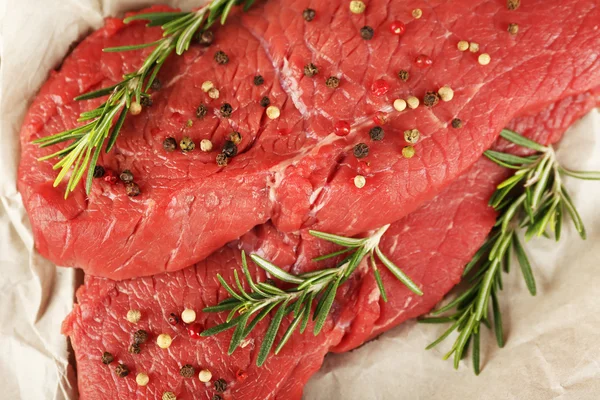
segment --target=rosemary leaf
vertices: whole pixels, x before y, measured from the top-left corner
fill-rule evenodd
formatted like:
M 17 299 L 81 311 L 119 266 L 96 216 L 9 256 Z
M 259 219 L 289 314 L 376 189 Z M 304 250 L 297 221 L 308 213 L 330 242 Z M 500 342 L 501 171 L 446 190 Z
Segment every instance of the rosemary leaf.
M 278 310 L 275 315 L 266 333 L 261 346 L 256 363 L 259 367 L 263 365 L 266 360 L 268 355 L 275 340 L 275 338 L 280 326 L 286 310 L 287 300 Z

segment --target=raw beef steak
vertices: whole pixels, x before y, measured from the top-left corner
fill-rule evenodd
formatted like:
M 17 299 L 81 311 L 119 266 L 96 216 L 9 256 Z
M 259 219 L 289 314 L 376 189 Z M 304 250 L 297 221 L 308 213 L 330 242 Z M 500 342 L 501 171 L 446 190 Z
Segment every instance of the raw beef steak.
M 199 261 L 229 241 L 270 220 L 280 231 L 291 232 L 307 227 L 350 236 L 398 220 L 433 196 L 478 159 L 512 117 L 599 86 L 600 10 L 596 0 L 527 0 L 518 10 L 508 11 L 504 1 L 435 0 L 419 4 L 424 16 L 416 21 L 410 14 L 416 3 L 408 1 L 370 0 L 365 14 L 352 15 L 346 2 L 272 1 L 258 2 L 248 14 L 232 13 L 226 26 L 218 28 L 212 47 L 194 46 L 182 56 L 169 59 L 159 76 L 163 88 L 152 93 L 152 104 L 139 115 L 128 117 L 113 151 L 102 155 L 99 164 L 116 174 L 128 168 L 141 188 L 141 196 L 128 198 L 122 184 L 96 179 L 89 197 L 80 186 L 65 202 L 63 184 L 53 189 L 52 161 L 38 162 L 37 158 L 57 149 L 39 149 L 31 140 L 77 126 L 77 115 L 98 105 L 100 101 L 73 102 L 75 95 L 116 83 L 124 73 L 136 69 L 151 49 L 124 53 L 103 53 L 101 48 L 153 41 L 162 32 L 135 22 L 128 26 L 113 18 L 82 42 L 49 79 L 30 108 L 21 131 L 22 156 L 18 184 L 31 220 L 38 251 L 58 264 L 83 268 L 89 274 L 121 279 L 178 270 Z M 453 101 L 396 113 L 390 106 L 395 98 L 420 97 L 445 85 L 455 89 Z M 239 154 L 225 167 L 218 167 L 214 159 L 233 130 L 242 133 Z M 162 147 L 165 137 L 181 138 L 189 136 L 197 143 L 196 151 L 167 153 Z M 401 157 L 404 129 L 419 128 L 422 139 L 415 147 L 416 155 L 409 159 Z M 269 120 L 259 102 L 264 95 L 281 110 L 281 118 Z M 369 139 L 374 117 L 387 119 L 381 142 Z M 352 154 L 353 145 L 363 142 L 370 146 L 365 168 Z M 456 47 L 460 39 L 479 43 L 480 53 L 460 52 Z M 221 92 L 218 100 L 211 99 L 200 87 L 209 79 Z M 334 135 L 334 125 L 342 120 L 352 125 L 348 136 Z M 406 23 L 406 32 L 400 37 L 389 30 L 394 19 Z M 357 190 L 352 181 L 357 172 L 366 174 L 367 186 Z M 198 150 L 200 139 L 212 139 L 214 151 L 207 153 Z M 226 66 L 214 62 L 216 51 L 224 51 L 230 59 Z M 311 62 L 319 69 L 315 77 L 304 76 L 304 67 Z M 302 18 L 304 8 L 314 8 L 316 16 L 310 23 Z M 477 56 L 483 52 L 492 56 L 490 65 L 479 65 Z M 234 110 L 228 119 L 218 111 L 225 102 Z M 508 23 L 519 23 L 520 29 L 516 36 L 507 33 Z M 332 76 L 340 79 L 339 88 L 328 87 L 325 80 Z M 208 115 L 198 118 L 195 111 L 202 103 L 208 107 Z M 455 130 L 449 123 L 454 118 L 461 118 L 465 127 Z M 365 25 L 375 30 L 371 39 L 360 31 Z M 410 74 L 406 83 L 397 76 L 402 69 Z M 264 77 L 263 85 L 253 84 L 256 75 Z M 420 54 L 433 62 L 429 66 Z
M 495 185 L 507 172 L 482 158 L 471 170 L 461 176 L 433 200 L 392 226 L 384 236 L 383 250 L 423 288 L 424 296 L 416 297 L 381 267 L 390 302 L 383 302 L 370 272 L 359 269 L 354 278 L 343 286 L 325 330 L 319 336 L 295 334 L 279 356 L 272 356 L 262 368 L 256 368 L 255 361 L 267 321 L 259 326 L 243 347 L 230 356 L 225 355 L 232 332 L 201 339 L 191 338 L 182 323 L 172 326 L 166 321 L 171 312 L 178 314 L 185 308 L 199 310 L 227 296 L 214 277 L 219 273 L 231 282 L 233 269 L 239 268 L 239 247 L 249 252 L 254 251 L 295 272 L 309 271 L 318 266 L 310 258 L 330 250 L 323 242 L 303 233 L 301 237 L 280 233 L 267 224 L 250 232 L 239 241 L 230 244 L 195 266 L 176 272 L 118 282 L 87 276 L 85 285 L 78 292 L 78 304 L 63 325 L 64 332 L 70 336 L 76 353 L 81 399 L 112 399 L 159 398 L 166 390 L 175 393 L 178 399 L 211 399 L 215 392 L 214 380 L 223 378 L 228 385 L 225 393 L 218 394 L 225 399 L 300 399 L 304 383 L 319 367 L 327 351 L 346 351 L 401 322 L 429 311 L 459 280 L 463 267 L 480 245 L 494 223 L 495 216 L 486 203 Z M 555 142 L 572 122 L 596 104 L 598 97 L 588 93 L 561 101 L 538 114 L 521 118 L 509 125 L 542 142 Z M 214 378 L 210 384 L 201 384 L 197 377 L 183 378 L 179 372 L 184 364 L 193 365 L 196 375 L 200 369 L 211 369 Z M 142 345 L 140 355 L 126 352 L 136 330 L 143 329 L 150 333 L 149 341 Z M 203 329 L 222 321 L 223 317 L 198 313 L 197 321 Z M 156 335 L 167 332 L 175 339 L 168 350 L 160 349 L 155 343 Z M 124 318 L 130 309 L 140 309 L 142 316 L 139 323 L 133 325 Z M 151 379 L 147 387 L 137 387 L 134 376 L 140 372 L 147 373 Z M 127 365 L 132 373 L 120 379 L 114 371 L 118 362 Z M 104 351 L 112 353 L 116 360 L 108 366 L 101 364 L 101 356 Z M 257 277 L 264 279 L 263 272 L 253 269 Z M 499 143 L 500 148 L 507 148 L 506 143 Z

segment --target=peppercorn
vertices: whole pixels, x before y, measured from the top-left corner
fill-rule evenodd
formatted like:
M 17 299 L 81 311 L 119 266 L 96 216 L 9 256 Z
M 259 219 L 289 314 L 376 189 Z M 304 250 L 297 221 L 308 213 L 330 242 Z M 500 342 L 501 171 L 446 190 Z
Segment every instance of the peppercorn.
M 142 372 L 140 373 L 138 373 L 136 377 L 136 382 L 138 385 L 143 387 L 147 385 L 149 381 L 149 378 L 147 374 Z
M 220 96 L 220 92 L 217 88 L 213 87 L 208 92 L 208 96 L 212 99 L 218 99 Z
M 439 93 L 431 91 L 427 91 L 423 99 L 424 106 L 425 105 L 429 107 L 432 107 L 438 104 L 438 103 L 440 99 Z
M 361 37 L 365 40 L 370 40 L 372 39 L 374 35 L 374 31 L 372 27 L 368 26 L 365 26 L 360 29 L 360 33 Z
M 116 368 L 115 371 L 117 376 L 121 378 L 122 378 L 126 377 L 129 373 L 130 372 L 127 366 L 123 364 L 119 364 Z
M 270 101 L 269 97 L 265 96 L 261 99 L 260 104 L 263 107 L 268 107 L 270 105 Z
M 108 352 L 104 352 L 102 355 L 102 356 L 101 360 L 103 364 L 107 365 L 113 362 L 114 360 L 114 358 L 112 354 Z
M 402 150 L 402 154 L 405 158 L 409 159 L 413 157 L 415 153 L 415 151 L 414 147 L 409 145 L 410 146 L 405 146 Z
M 161 89 L 162 88 L 162 84 L 158 78 L 155 78 L 152 83 L 151 85 L 151 89 L 154 91 L 157 91 Z
M 194 367 L 192 365 L 188 364 L 185 364 L 180 370 L 180 375 L 186 378 L 191 378 L 195 373 Z
M 163 143 L 163 147 L 167 152 L 171 152 L 175 150 L 177 147 L 177 143 L 175 139 L 171 137 L 168 137 L 164 139 Z
M 308 8 L 303 11 L 302 15 L 305 21 L 309 22 L 313 20 L 315 18 L 316 14 L 315 10 L 313 9 Z
M 227 165 L 228 161 L 227 157 L 225 154 L 221 153 L 216 156 L 216 161 L 217 165 L 223 167 Z
M 237 155 L 238 149 L 236 145 L 233 141 L 229 140 L 227 140 L 224 145 L 223 148 L 222 152 L 225 156 L 229 158 L 233 157 Z
M 318 74 L 318 68 L 312 63 L 310 63 L 304 66 L 304 72 L 305 76 L 312 77 Z
M 180 144 L 180 149 L 184 152 L 188 152 L 194 150 L 195 146 L 195 144 L 190 138 L 186 136 L 180 141 L 179 146 Z
M 209 46 L 213 42 L 214 38 L 214 35 L 212 31 L 208 30 L 203 32 L 202 32 L 199 37 L 199 43 L 205 46 Z
M 356 175 L 353 180 L 356 187 L 360 189 L 364 187 L 366 184 L 366 179 L 364 176 L 360 175 Z
M 164 400 L 176 400 L 176 396 L 173 392 L 167 391 L 168 392 L 164 392 L 161 399 Z
M 213 395 L 211 400 L 222 400 L 222 397 L 219 395 L 217 394 L 215 394 Z
M 338 87 L 340 82 L 339 78 L 332 76 L 326 79 L 326 86 L 330 88 L 336 88 Z
M 510 10 L 515 10 L 519 8 L 520 4 L 520 0 L 507 0 L 507 9 Z
M 235 144 L 235 145 L 239 145 L 241 143 L 242 139 L 242 137 L 240 133 L 236 131 L 233 131 L 229 136 L 229 140 Z
M 398 77 L 404 82 L 406 82 L 409 78 L 409 72 L 406 70 L 400 70 L 398 73 Z
M 188 119 L 186 123 L 186 126 L 189 128 L 193 126 L 193 120 L 189 119 Z
M 95 178 L 100 178 L 104 176 L 105 174 L 105 169 L 101 166 L 96 165 L 94 169 L 93 176 Z
M 214 56 L 215 61 L 219 64 L 222 65 L 224 65 L 228 63 L 229 62 L 229 58 L 226 53 L 225 53 L 222 51 L 217 51 Z
M 367 157 L 369 153 L 369 146 L 364 143 L 359 143 L 354 146 L 353 151 L 355 157 L 360 159 L 363 158 Z
M 422 17 L 423 13 L 421 9 L 417 8 L 417 9 L 412 10 L 412 16 L 416 19 L 420 19 Z
M 202 118 L 206 115 L 208 110 L 207 108 L 204 104 L 200 104 L 196 110 L 196 114 L 197 118 Z
M 205 152 L 209 152 L 211 151 L 213 147 L 212 142 L 208 139 L 202 139 L 200 143 L 200 147 L 201 151 Z
M 416 129 L 410 129 L 404 131 L 404 137 L 405 141 L 411 144 L 416 144 L 420 137 L 420 132 Z
M 364 2 L 359 0 L 355 1 L 351 1 L 349 5 L 349 8 L 352 13 L 357 14 L 362 14 L 366 10 L 366 6 Z
M 227 383 L 224 379 L 220 378 L 214 382 L 214 387 L 215 391 L 222 393 L 222 392 L 226 391 L 227 387 Z
M 519 28 L 518 24 L 514 23 L 510 23 L 508 26 L 508 32 L 512 35 L 516 35 L 518 32 Z
M 233 110 L 232 106 L 228 103 L 224 103 L 220 108 L 220 112 L 221 116 L 225 118 L 229 118 L 231 115 L 233 111 Z
M 134 354 L 140 354 L 141 350 L 140 345 L 135 343 L 132 343 L 129 347 L 128 349 L 129 353 Z
M 133 342 L 137 344 L 141 344 L 147 341 L 148 337 L 148 333 L 144 330 L 139 330 L 135 332 L 133 338 Z
M 458 118 L 454 118 L 451 122 L 451 126 L 456 129 L 462 128 L 463 124 L 462 120 Z
M 130 197 L 135 197 L 139 195 L 140 195 L 141 191 L 139 186 L 135 183 L 134 182 L 130 182 L 126 184 L 126 194 Z
M 264 82 L 264 78 L 260 75 L 256 75 L 253 80 L 254 85 L 258 86 L 263 84 Z
M 157 344 L 160 348 L 165 349 L 169 348 L 172 343 L 172 339 L 170 335 L 164 333 L 157 336 Z
M 414 96 L 409 96 L 406 100 L 406 102 L 409 108 L 411 109 L 415 109 L 419 106 L 420 102 L 418 98 Z
M 119 176 L 120 180 L 126 183 L 131 182 L 133 181 L 134 177 L 130 170 L 126 169 L 127 170 L 122 171 L 120 175 Z
M 383 139 L 384 137 L 384 131 L 380 126 L 376 126 L 372 128 L 371 128 L 369 132 L 370 138 L 375 141 L 379 141 Z
M 177 325 L 179 322 L 179 317 L 174 313 L 170 313 L 169 318 L 168 316 L 168 321 L 170 325 Z
M 138 323 L 141 317 L 141 313 L 140 311 L 135 309 L 132 309 L 127 312 L 126 317 L 127 320 L 132 323 Z
M 142 96 L 140 100 L 140 104 L 145 107 L 149 107 L 152 106 L 153 103 L 151 98 L 148 96 Z

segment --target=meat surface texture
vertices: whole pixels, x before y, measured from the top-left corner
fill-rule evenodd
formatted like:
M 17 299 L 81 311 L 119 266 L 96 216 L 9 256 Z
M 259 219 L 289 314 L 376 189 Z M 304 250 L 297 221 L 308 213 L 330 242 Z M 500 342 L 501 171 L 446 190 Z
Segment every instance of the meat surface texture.
M 330 251 L 331 247 L 303 231 L 296 235 L 279 232 L 270 224 L 265 224 L 219 250 L 197 265 L 175 272 L 118 282 L 107 279 L 89 276 L 77 295 L 78 303 L 63 325 L 64 332 L 70 336 L 76 354 L 80 395 L 81 400 L 159 398 L 166 391 L 171 391 L 180 399 L 211 399 L 215 393 L 214 380 L 223 379 L 227 384 L 226 392 L 218 394 L 224 399 L 300 399 L 305 381 L 319 368 L 326 353 L 350 350 L 399 323 L 427 312 L 459 281 L 464 266 L 482 243 L 495 221 L 494 213 L 486 204 L 497 183 L 506 176 L 507 172 L 483 158 L 436 197 L 408 216 L 393 224 L 383 237 L 382 249 L 390 258 L 414 279 L 424 292 L 422 297 L 415 296 L 381 266 L 380 270 L 388 293 L 388 302 L 383 302 L 371 273 L 360 267 L 350 281 L 341 288 L 324 331 L 316 337 L 309 332 L 302 335 L 296 333 L 279 355 L 270 357 L 262 368 L 255 367 L 255 361 L 268 321 L 268 317 L 232 356 L 226 356 L 231 331 L 209 338 L 193 339 L 181 322 L 173 327 L 168 322 L 169 313 L 179 314 L 186 307 L 197 311 L 197 322 L 203 330 L 223 321 L 224 315 L 199 313 L 203 307 L 214 304 L 228 296 L 215 277 L 218 272 L 231 282 L 234 268 L 240 269 L 240 249 L 258 253 L 279 265 L 296 273 L 329 266 L 313 263 L 310 258 Z M 597 93 L 586 93 L 560 101 L 539 113 L 526 115 L 512 122 L 511 127 L 543 143 L 556 142 L 565 129 L 599 102 Z M 179 371 L 186 364 L 193 365 L 196 374 L 202 369 L 210 369 L 214 378 L 209 384 L 201 383 L 197 377 L 183 378 Z M 149 332 L 149 340 L 142 345 L 140 354 L 129 354 L 127 350 L 134 333 L 140 328 Z M 160 348 L 154 343 L 159 333 L 167 333 L 175 339 L 168 351 Z M 125 317 L 129 309 L 141 310 L 141 320 L 135 324 L 128 322 Z M 130 374 L 122 379 L 114 374 L 118 362 L 129 367 Z M 151 378 L 146 387 L 136 386 L 135 377 L 141 371 Z M 107 366 L 100 362 L 104 351 L 112 353 L 115 361 Z M 263 272 L 250 265 L 257 280 L 265 280 Z M 508 144 L 501 141 L 495 147 L 507 150 Z
M 98 164 L 117 174 L 128 168 L 141 188 L 141 196 L 128 198 L 123 185 L 96 179 L 88 197 L 81 186 L 64 201 L 64 183 L 54 189 L 52 161 L 38 162 L 37 158 L 58 149 L 39 149 L 31 140 L 77 126 L 77 115 L 98 105 L 100 101 L 74 102 L 74 96 L 118 82 L 124 73 L 137 69 L 150 49 L 124 53 L 103 53 L 101 48 L 153 41 L 162 35 L 159 28 L 146 28 L 141 22 L 124 25 L 120 19 L 107 19 L 106 26 L 87 37 L 48 79 L 30 108 L 21 131 L 22 154 L 18 185 L 31 220 L 38 251 L 59 265 L 80 267 L 90 274 L 119 280 L 181 269 L 202 260 L 228 242 L 269 221 L 283 233 L 309 228 L 350 236 L 399 220 L 434 196 L 474 163 L 513 116 L 541 110 L 544 106 L 600 86 L 600 63 L 598 59 L 600 8 L 595 0 L 527 0 L 516 11 L 507 11 L 505 1 L 434 0 L 419 4 L 424 17 L 412 19 L 413 2 L 371 0 L 364 14 L 351 14 L 345 1 L 260 1 L 247 13 L 233 12 L 225 26 L 218 29 L 212 47 L 193 46 L 183 56 L 170 58 L 158 75 L 163 87 L 152 93 L 152 104 L 139 115 L 128 117 L 113 151 L 102 155 Z M 395 98 L 420 97 L 445 85 L 454 88 L 453 101 L 396 113 L 391 106 Z M 214 159 L 233 130 L 243 135 L 238 154 L 223 168 L 217 166 Z M 362 142 L 369 145 L 367 184 L 362 190 L 355 187 L 352 180 L 362 167 L 352 153 L 353 146 Z M 196 151 L 167 153 L 161 145 L 166 137 L 180 138 L 190 136 L 197 145 Z M 422 138 L 412 159 L 402 158 L 403 131 L 418 127 Z M 492 57 L 490 65 L 480 66 L 477 54 L 457 50 L 458 40 L 471 40 Z M 368 137 L 378 112 L 386 114 L 385 139 L 375 142 Z M 269 120 L 259 102 L 264 95 L 282 111 L 279 119 Z M 337 121 L 349 121 L 353 130 L 344 138 L 333 133 Z M 200 87 L 209 79 L 220 91 L 219 100 L 211 99 Z M 389 84 L 389 92 L 377 96 L 370 88 L 380 78 Z M 407 24 L 403 36 L 394 35 L 388 27 L 395 19 Z M 211 139 L 214 150 L 208 153 L 197 150 L 201 139 Z M 223 50 L 231 60 L 225 66 L 215 63 L 214 54 Z M 422 53 L 434 62 L 426 68 L 419 68 L 414 61 Z M 362 39 L 360 29 L 367 24 L 375 30 L 372 40 Z M 305 64 L 316 64 L 319 73 L 312 78 L 303 74 Z M 308 23 L 301 16 L 306 7 L 314 8 L 317 17 Z M 218 110 L 226 102 L 234 109 L 229 119 L 222 116 Z M 208 107 L 207 116 L 197 119 L 195 111 L 201 103 Z M 324 83 L 330 75 L 341 79 L 335 90 Z M 508 23 L 519 23 L 519 32 L 515 37 L 507 32 Z M 454 118 L 461 118 L 465 127 L 455 130 L 449 123 Z M 257 86 L 252 82 L 255 75 L 263 75 L 265 83 Z M 409 71 L 406 83 L 398 78 L 399 70 Z

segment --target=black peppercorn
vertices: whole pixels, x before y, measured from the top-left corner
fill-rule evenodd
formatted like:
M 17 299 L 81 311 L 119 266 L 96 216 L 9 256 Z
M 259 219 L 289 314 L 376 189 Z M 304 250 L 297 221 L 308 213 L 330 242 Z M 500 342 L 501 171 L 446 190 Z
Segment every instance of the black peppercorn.
M 147 341 L 148 337 L 148 333 L 144 330 L 139 330 L 135 332 L 133 338 L 133 342 L 137 344 L 141 344 Z
M 316 14 L 315 10 L 313 9 L 308 8 L 303 11 L 302 15 L 305 21 L 309 22 L 313 20 L 315 18 Z
M 220 378 L 214 382 L 214 387 L 215 391 L 222 393 L 222 392 L 226 391 L 227 387 L 227 383 L 224 379 Z
M 141 350 L 140 345 L 135 343 L 134 343 L 130 345 L 128 349 L 129 353 L 134 354 L 140 354 Z
M 157 78 L 155 78 L 151 85 L 151 89 L 155 91 L 157 91 L 161 89 L 162 87 L 162 85 L 159 79 Z
M 174 313 L 170 313 L 169 318 L 168 316 L 168 321 L 170 325 L 177 325 L 179 322 L 179 317 Z
M 384 137 L 384 130 L 380 126 L 376 126 L 372 128 L 371 128 L 369 132 L 370 138 L 375 141 L 379 141 L 383 139 Z
M 180 144 L 180 149 L 184 152 L 188 152 L 194 150 L 195 148 L 195 144 L 190 138 L 186 136 L 180 141 L 179 146 Z
M 127 169 L 125 170 L 123 170 L 119 176 L 120 180 L 126 183 L 131 182 L 133 181 L 134 177 L 131 171 Z
M 198 118 L 202 118 L 206 115 L 208 111 L 207 107 L 203 104 L 200 104 L 197 109 L 196 112 L 197 119 Z
M 139 186 L 135 183 L 134 182 L 130 182 L 126 184 L 126 194 L 130 197 L 134 197 L 140 195 L 141 191 Z
M 205 46 L 209 46 L 213 42 L 214 38 L 214 35 L 212 31 L 205 31 L 201 33 L 199 37 L 199 43 Z
M 112 354 L 108 352 L 104 352 L 102 356 L 101 360 L 103 364 L 107 365 L 113 362 L 114 358 Z
M 115 371 L 117 376 L 121 378 L 122 378 L 126 377 L 129 373 L 130 372 L 128 368 L 128 367 L 123 364 L 119 364 L 116 368 Z
M 268 107 L 270 105 L 270 101 L 269 97 L 265 96 L 260 100 L 260 105 L 263 107 Z
M 312 63 L 308 63 L 304 68 L 304 74 L 309 77 L 313 77 L 314 76 L 318 73 L 318 68 Z
M 515 10 L 519 8 L 520 4 L 520 0 L 507 0 L 507 9 L 510 10 Z
M 438 104 L 438 103 L 440 99 L 439 93 L 431 91 L 427 91 L 423 99 L 423 102 L 425 106 L 432 107 Z
M 142 96 L 140 100 L 140 104 L 145 107 L 149 107 L 152 106 L 153 102 L 151 98 L 148 96 Z
M 229 58 L 226 53 L 225 53 L 222 51 L 217 51 L 214 56 L 215 61 L 219 64 L 222 65 L 226 64 L 229 62 Z
M 224 103 L 220 108 L 220 112 L 221 116 L 225 118 L 229 118 L 231 115 L 233 111 L 233 110 L 232 106 L 228 103 Z
M 236 131 L 233 131 L 229 136 L 229 140 L 235 144 L 235 145 L 239 145 L 241 143 L 242 139 L 242 137 L 240 133 Z
M 222 153 L 221 153 L 216 156 L 216 161 L 217 165 L 223 167 L 227 165 L 228 164 L 228 160 L 226 155 Z
M 398 73 L 398 77 L 404 82 L 406 82 L 409 78 L 409 72 L 405 70 L 400 70 Z
M 163 142 L 163 147 L 167 152 L 171 152 L 175 150 L 177 147 L 177 143 L 175 139 L 171 137 L 167 137 Z
M 369 146 L 364 143 L 360 143 L 356 145 L 355 145 L 353 149 L 353 152 L 356 158 L 360 158 L 359 159 L 367 157 L 369 153 Z
M 186 378 L 190 378 L 194 376 L 195 372 L 193 365 L 187 364 L 180 369 L 180 375 Z
M 374 35 L 374 31 L 372 27 L 368 26 L 365 26 L 360 29 L 360 34 L 362 38 L 366 40 L 370 40 L 372 39 Z
M 327 78 L 326 82 L 326 86 L 330 88 L 336 88 L 338 87 L 340 82 L 339 78 L 331 76 L 332 77 Z
M 101 166 L 96 165 L 94 169 L 93 176 L 95 178 L 100 178 L 104 176 L 105 174 L 105 169 Z
M 264 82 L 264 78 L 260 75 L 258 75 L 254 77 L 253 81 L 254 85 L 258 86 L 263 84 Z
M 215 394 L 213 395 L 211 400 L 222 400 L 222 397 L 219 395 L 217 394 Z
M 237 147 L 233 141 L 227 140 L 224 145 L 223 148 L 222 152 L 226 157 L 230 158 L 236 156 L 238 151 Z
M 462 120 L 458 118 L 454 118 L 451 122 L 451 126 L 456 129 L 462 128 L 463 124 Z

